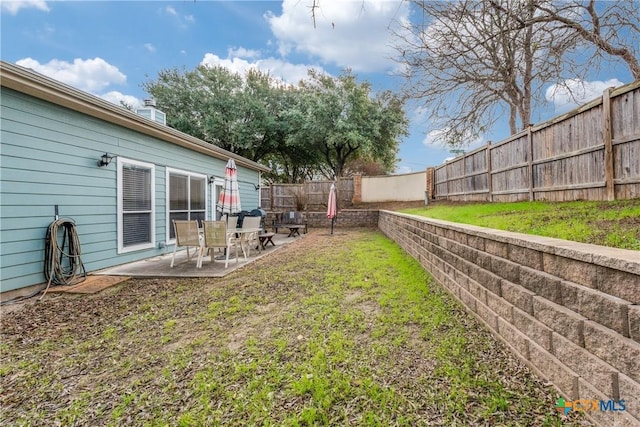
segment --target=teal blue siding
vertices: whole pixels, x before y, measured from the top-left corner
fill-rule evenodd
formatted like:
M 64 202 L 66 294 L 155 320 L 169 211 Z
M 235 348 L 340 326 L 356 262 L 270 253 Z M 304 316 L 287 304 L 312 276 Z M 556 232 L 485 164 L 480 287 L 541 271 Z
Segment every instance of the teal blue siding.
M 6 291 L 44 282 L 43 266 L 46 229 L 54 219 L 54 206 L 59 205 L 59 216 L 75 220 L 82 250 L 82 261 L 89 272 L 170 252 L 173 246 L 117 254 L 117 171 L 115 159 L 108 167 L 97 167 L 97 161 L 103 153 L 155 164 L 155 242 L 166 241 L 167 228 L 166 191 L 166 167 L 223 178 L 226 160 L 219 159 L 148 136 L 6 88 L 2 88 L 0 123 L 0 291 Z M 251 183 L 258 183 L 259 175 L 257 171 L 239 166 L 240 192 L 243 209 L 250 210 L 258 206 L 258 194 Z M 207 209 L 211 210 L 213 201 L 209 200 Z

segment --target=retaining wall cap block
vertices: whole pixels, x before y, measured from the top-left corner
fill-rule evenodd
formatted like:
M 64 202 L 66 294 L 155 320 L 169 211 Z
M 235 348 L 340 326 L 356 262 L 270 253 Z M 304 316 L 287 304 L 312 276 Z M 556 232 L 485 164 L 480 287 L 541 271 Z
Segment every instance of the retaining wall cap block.
M 610 248 L 601 246 L 597 246 L 598 250 L 593 252 L 593 263 L 599 265 L 628 272 L 640 276 L 640 251 L 634 250 L 629 250 L 614 248 Z M 640 286 L 640 279 L 638 285 Z
M 640 275 L 640 251 L 614 248 L 547 237 L 497 230 L 488 228 L 433 219 L 415 215 L 386 211 L 392 214 L 418 221 L 425 222 L 449 229 L 492 240 L 511 244 L 549 253 L 613 268 Z

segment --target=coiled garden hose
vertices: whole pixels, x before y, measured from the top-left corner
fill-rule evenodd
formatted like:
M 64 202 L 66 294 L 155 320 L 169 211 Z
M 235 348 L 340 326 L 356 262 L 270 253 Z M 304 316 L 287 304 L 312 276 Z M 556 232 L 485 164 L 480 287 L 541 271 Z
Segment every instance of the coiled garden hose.
M 45 256 L 44 273 L 47 280 L 47 286 L 43 294 L 39 299 L 43 298 L 52 283 L 56 285 L 71 285 L 79 283 L 85 280 L 86 276 L 86 271 L 81 259 L 81 251 L 80 242 L 74 220 L 64 218 L 60 218 L 51 223 L 48 227 L 45 244 Z

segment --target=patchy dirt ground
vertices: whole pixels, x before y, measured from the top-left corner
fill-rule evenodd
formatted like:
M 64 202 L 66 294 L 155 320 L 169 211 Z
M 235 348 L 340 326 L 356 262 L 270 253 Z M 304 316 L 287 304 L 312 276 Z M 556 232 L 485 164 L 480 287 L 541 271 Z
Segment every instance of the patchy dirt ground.
M 582 420 L 563 418 L 554 410 L 556 395 L 552 388 L 538 379 L 429 278 L 413 260 L 378 233 L 370 230 L 337 231 L 333 236 L 319 230 L 223 279 L 133 279 L 94 295 L 49 295 L 41 302 L 26 302 L 19 310 L 1 313 L 2 363 L 0 370 L 0 425 L 498 425 L 586 425 Z

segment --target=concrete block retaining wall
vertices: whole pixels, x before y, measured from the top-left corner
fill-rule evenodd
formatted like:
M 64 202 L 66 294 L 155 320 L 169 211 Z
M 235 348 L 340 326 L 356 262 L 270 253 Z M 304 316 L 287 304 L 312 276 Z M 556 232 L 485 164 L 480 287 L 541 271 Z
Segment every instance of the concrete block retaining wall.
M 337 220 L 335 224 L 335 228 L 368 227 L 377 227 L 379 214 L 379 210 L 355 209 L 341 209 L 338 213 Z M 331 228 L 331 222 L 326 215 L 326 211 L 321 212 L 305 212 L 305 214 L 309 228 Z M 265 221 L 269 229 L 275 217 L 275 212 L 267 212 Z
M 378 228 L 411 255 L 496 335 L 509 345 L 515 354 L 542 377 L 553 383 L 567 400 L 625 400 L 626 410 L 617 412 L 588 411 L 589 418 L 601 425 L 640 425 L 640 252 L 617 249 L 446 222 L 380 210 Z

